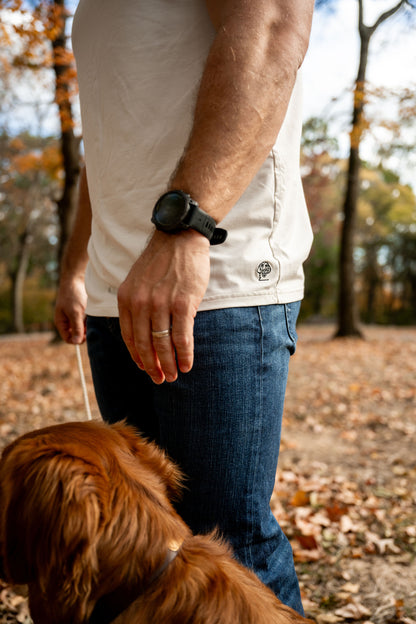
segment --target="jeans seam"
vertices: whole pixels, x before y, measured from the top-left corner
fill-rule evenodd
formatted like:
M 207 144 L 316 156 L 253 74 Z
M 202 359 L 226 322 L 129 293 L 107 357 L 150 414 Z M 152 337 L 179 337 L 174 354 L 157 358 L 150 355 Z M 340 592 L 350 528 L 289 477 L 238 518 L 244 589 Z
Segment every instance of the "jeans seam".
M 261 307 L 257 305 L 258 324 L 260 335 L 260 359 L 257 370 L 256 370 L 258 383 L 257 387 L 258 395 L 258 401 L 256 401 L 257 410 L 255 414 L 253 415 L 256 420 L 256 426 L 255 431 L 258 438 L 263 411 L 263 377 L 264 355 L 264 326 L 261 311 Z M 249 550 L 250 556 L 250 567 L 254 569 L 254 562 L 252 552 L 252 546 L 254 535 L 254 522 L 255 508 L 254 497 L 252 493 L 251 499 L 250 522 L 250 546 Z M 255 486 L 257 479 L 258 469 L 260 462 L 260 451 L 258 439 L 254 443 L 255 453 L 255 463 L 253 471 L 253 480 L 251 486 L 251 492 L 255 492 Z

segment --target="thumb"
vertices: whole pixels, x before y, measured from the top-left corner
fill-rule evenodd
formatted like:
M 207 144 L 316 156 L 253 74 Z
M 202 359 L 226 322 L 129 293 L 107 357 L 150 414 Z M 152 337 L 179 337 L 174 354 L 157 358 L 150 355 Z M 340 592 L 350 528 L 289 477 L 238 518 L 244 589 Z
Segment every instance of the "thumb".
M 86 335 L 86 331 L 85 316 L 78 314 L 70 319 L 70 338 L 69 342 L 72 344 L 81 344 L 85 341 Z
M 67 313 L 58 307 L 55 312 L 55 324 L 62 339 L 69 344 L 81 344 L 85 339 L 86 331 L 84 314 L 78 314 L 75 312 Z

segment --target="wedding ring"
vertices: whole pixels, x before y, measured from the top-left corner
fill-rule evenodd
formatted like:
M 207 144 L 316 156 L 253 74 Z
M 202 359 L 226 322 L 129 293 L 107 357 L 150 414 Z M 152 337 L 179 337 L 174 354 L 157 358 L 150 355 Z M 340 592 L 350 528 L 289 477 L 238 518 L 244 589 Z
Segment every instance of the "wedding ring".
M 168 329 L 157 331 L 152 330 L 151 333 L 152 333 L 152 337 L 156 338 L 160 338 L 169 336 L 171 334 L 171 330 L 170 328 Z

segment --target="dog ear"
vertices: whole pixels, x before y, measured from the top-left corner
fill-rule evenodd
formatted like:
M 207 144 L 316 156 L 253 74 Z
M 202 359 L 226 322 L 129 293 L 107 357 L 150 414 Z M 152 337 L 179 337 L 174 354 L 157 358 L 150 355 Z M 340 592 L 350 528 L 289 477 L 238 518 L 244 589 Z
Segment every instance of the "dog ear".
M 164 451 L 154 443 L 146 440 L 132 427 L 127 424 L 123 421 L 111 425 L 126 441 L 132 454 L 148 467 L 153 474 L 157 474 L 162 480 L 168 497 L 171 502 L 180 498 L 184 478 L 179 468 L 173 461 L 169 459 Z
M 88 599 L 98 567 L 96 550 L 100 523 L 100 502 L 98 491 L 107 489 L 99 487 L 97 480 L 102 476 L 91 474 L 91 466 L 86 467 L 82 460 L 44 446 L 35 448 L 33 441 L 29 439 L 15 445 L 0 464 L 1 516 L 0 529 L 0 541 L 3 545 L 4 566 L 7 578 L 12 582 L 24 584 L 36 581 L 43 595 L 54 596 L 54 603 L 61 606 L 65 613 L 73 613 L 74 621 L 85 618 Z

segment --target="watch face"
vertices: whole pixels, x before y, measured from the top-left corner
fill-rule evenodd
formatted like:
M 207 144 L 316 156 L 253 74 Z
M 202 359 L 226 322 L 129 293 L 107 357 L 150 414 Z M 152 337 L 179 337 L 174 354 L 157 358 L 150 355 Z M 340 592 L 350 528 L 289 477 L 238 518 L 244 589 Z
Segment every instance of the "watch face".
M 184 193 L 173 191 L 162 196 L 155 206 L 154 218 L 160 227 L 167 230 L 173 230 L 179 227 L 187 213 L 189 208 L 187 197 Z

